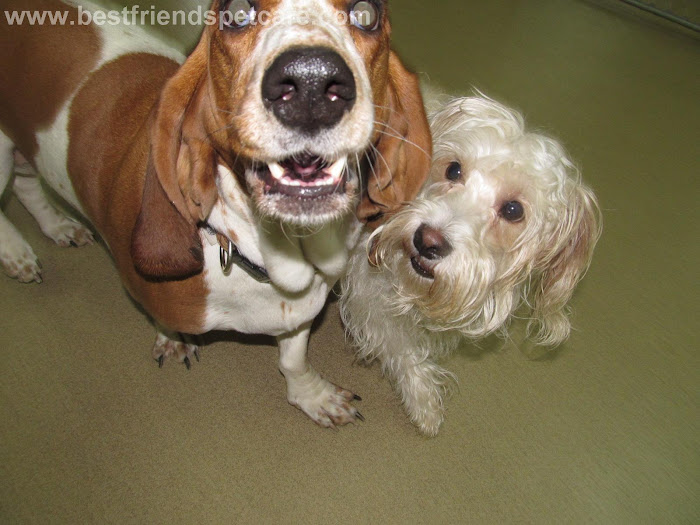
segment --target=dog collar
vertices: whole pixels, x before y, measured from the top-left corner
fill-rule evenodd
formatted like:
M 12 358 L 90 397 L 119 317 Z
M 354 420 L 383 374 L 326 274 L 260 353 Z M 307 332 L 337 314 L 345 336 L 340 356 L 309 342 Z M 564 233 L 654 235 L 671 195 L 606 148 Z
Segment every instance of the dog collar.
M 226 276 L 230 275 L 234 264 L 246 272 L 251 277 L 255 280 L 261 283 L 268 284 L 272 282 L 265 268 L 257 265 L 244 256 L 242 254 L 236 245 L 226 236 L 217 232 L 207 224 L 205 230 L 208 236 L 215 238 L 220 250 L 220 263 L 223 274 Z

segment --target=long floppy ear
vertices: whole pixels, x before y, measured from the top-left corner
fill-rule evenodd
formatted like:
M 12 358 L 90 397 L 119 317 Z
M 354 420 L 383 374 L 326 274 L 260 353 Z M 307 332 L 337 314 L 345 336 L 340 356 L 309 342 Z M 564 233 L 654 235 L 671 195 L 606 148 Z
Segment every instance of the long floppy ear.
M 203 254 L 197 224 L 207 218 L 217 198 L 215 177 L 216 156 L 206 137 L 201 114 L 206 84 L 208 37 L 205 33 L 194 51 L 178 71 L 167 83 L 161 94 L 155 118 L 151 128 L 151 147 L 141 209 L 132 236 L 131 254 L 136 270 L 145 277 L 154 280 L 176 280 L 186 278 L 203 271 Z
M 376 154 L 372 167 L 368 171 L 365 192 L 358 208 L 358 218 L 373 227 L 380 225 L 385 218 L 405 203 L 415 198 L 427 177 L 429 171 L 432 152 L 432 140 L 417 76 L 407 71 L 396 54 L 392 52 L 389 59 L 388 81 L 385 106 L 377 109 L 379 135 L 375 144 Z
M 203 271 L 204 259 L 203 251 L 197 230 L 178 210 L 166 194 L 158 179 L 151 157 L 149 159 L 144 187 L 142 208 L 138 217 L 132 237 L 131 248 L 132 259 L 137 272 L 149 280 L 171 280 L 184 279 Z
M 576 186 L 573 203 L 567 211 L 567 217 L 563 220 L 550 245 L 558 246 L 555 251 L 546 255 L 540 263 L 541 273 L 539 284 L 533 292 L 533 317 L 528 327 L 536 344 L 551 346 L 559 344 L 568 338 L 571 328 L 566 306 L 572 295 L 575 287 L 589 267 L 595 245 L 601 234 L 601 225 L 600 212 L 595 196 L 591 190 L 584 186 Z

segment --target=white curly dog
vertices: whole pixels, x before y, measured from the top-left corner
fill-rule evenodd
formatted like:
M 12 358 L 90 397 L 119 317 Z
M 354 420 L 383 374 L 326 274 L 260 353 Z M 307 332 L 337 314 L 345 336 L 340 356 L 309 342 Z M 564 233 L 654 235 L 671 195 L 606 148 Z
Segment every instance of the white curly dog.
M 366 361 L 379 360 L 401 397 L 410 419 L 425 434 L 433 436 L 438 432 L 444 416 L 444 399 L 452 374 L 433 362 L 458 346 L 465 338 L 474 340 L 498 331 L 504 335 L 510 320 L 522 304 L 530 308 L 529 334 L 540 345 L 557 345 L 567 338 L 571 329 L 566 306 L 575 287 L 588 268 L 600 231 L 600 211 L 593 192 L 581 182 L 578 171 L 556 140 L 524 130 L 523 116 L 486 97 L 454 98 L 430 117 L 435 149 L 430 177 L 418 199 L 405 207 L 373 235 L 367 232 L 352 258 L 350 269 L 342 287 L 341 312 L 346 327 L 358 348 L 358 356 Z

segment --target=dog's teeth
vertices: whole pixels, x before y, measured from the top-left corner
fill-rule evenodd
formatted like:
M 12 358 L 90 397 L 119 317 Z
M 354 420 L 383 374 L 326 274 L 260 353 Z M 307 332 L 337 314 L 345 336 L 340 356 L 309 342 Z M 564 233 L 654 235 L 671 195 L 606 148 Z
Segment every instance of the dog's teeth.
M 268 167 L 270 172 L 275 179 L 280 180 L 285 176 L 285 170 L 278 162 L 268 163 Z
M 334 162 L 328 169 L 327 167 L 327 172 L 331 175 L 334 180 L 336 180 L 340 178 L 346 166 L 347 158 L 342 158 Z

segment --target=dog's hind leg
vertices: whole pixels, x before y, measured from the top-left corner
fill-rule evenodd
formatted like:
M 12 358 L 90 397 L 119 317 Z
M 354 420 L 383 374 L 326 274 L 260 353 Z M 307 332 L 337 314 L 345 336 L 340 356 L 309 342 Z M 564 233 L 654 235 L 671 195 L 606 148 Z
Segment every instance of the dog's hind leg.
M 36 256 L 32 249 L 12 223 L 6 217 L 0 210 L 0 263 L 3 269 L 9 276 L 17 279 L 21 282 L 41 282 L 41 270 Z M 0 131 L 0 196 L 8 187 L 12 178 L 14 163 L 14 143 Z
M 94 242 L 92 234 L 88 229 L 78 222 L 65 216 L 50 203 L 38 177 L 34 176 L 23 176 L 19 175 L 15 177 L 13 189 L 16 196 L 38 223 L 43 233 L 59 245 L 64 247 L 90 244 Z M 20 173 L 31 170 L 31 166 L 24 166 L 22 170 L 16 170 Z
M 50 203 L 38 177 L 35 171 L 30 164 L 18 151 L 14 153 L 14 170 L 17 175 L 14 180 L 13 190 L 16 196 L 38 223 L 43 233 L 59 245 L 64 247 L 71 246 L 80 246 L 94 243 L 93 235 L 88 229 L 78 222 L 65 216 Z

